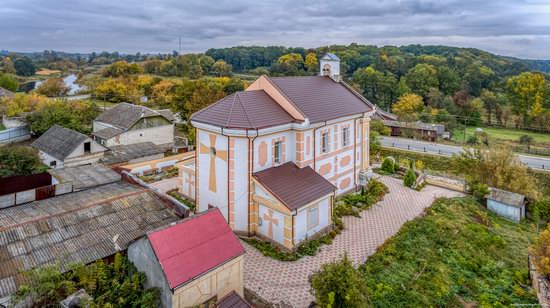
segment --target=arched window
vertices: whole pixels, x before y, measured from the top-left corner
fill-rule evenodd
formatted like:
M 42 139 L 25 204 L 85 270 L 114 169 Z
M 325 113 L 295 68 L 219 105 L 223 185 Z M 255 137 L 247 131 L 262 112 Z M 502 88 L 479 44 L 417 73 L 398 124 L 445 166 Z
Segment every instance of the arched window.
M 330 76 L 331 74 L 331 68 L 329 64 L 324 64 L 322 71 L 323 71 L 323 76 Z

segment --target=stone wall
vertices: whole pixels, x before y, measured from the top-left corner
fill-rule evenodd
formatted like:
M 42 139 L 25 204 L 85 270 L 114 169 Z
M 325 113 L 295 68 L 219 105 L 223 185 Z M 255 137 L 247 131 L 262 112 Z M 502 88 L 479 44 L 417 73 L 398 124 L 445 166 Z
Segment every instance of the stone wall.
M 529 272 L 532 283 L 532 286 L 536 292 L 539 303 L 542 307 L 550 307 L 550 280 L 539 273 L 538 273 L 536 268 L 532 260 L 532 256 L 529 256 Z

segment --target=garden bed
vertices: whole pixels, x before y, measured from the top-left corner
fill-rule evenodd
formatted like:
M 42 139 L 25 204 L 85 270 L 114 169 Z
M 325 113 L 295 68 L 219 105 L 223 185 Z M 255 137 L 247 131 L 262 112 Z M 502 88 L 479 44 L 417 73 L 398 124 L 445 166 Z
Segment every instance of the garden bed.
M 146 183 L 151 183 L 166 179 L 171 178 L 178 176 L 179 172 L 179 171 L 177 167 L 171 167 L 161 172 L 157 172 L 153 171 L 152 172 L 151 174 L 145 174 L 137 177 Z
M 272 243 L 255 238 L 242 238 L 242 240 L 254 247 L 264 255 L 282 261 L 295 261 L 306 255 L 312 256 L 316 254 L 323 245 L 330 245 L 335 237 L 344 229 L 344 224 L 341 218 L 344 216 L 353 216 L 360 217 L 360 212 L 369 208 L 383 198 L 385 194 L 389 192 L 388 188 L 382 183 L 376 180 L 371 180 L 368 184 L 366 188 L 359 193 L 346 195 L 339 198 L 335 201 L 333 212 L 333 229 L 326 234 L 308 241 L 299 246 L 295 252 L 287 252 L 282 250 Z
M 178 192 L 178 189 L 175 189 L 165 192 L 170 196 L 174 198 L 188 207 L 191 213 L 192 212 L 193 213 L 195 211 L 196 205 L 194 201 L 188 199 L 184 196 Z

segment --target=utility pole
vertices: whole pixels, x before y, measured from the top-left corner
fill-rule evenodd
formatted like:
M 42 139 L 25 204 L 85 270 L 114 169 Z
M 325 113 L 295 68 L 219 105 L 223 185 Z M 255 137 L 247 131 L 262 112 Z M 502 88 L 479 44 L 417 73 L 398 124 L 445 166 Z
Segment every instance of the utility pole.
M 179 53 L 181 56 L 182 50 L 182 46 L 181 35 L 179 38 Z

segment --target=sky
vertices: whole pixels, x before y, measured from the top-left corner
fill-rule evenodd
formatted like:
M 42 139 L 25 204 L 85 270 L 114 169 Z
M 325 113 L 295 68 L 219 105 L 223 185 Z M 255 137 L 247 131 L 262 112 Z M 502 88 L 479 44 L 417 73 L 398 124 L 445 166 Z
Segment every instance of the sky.
M 208 49 L 244 45 L 281 45 L 289 47 L 317 47 L 326 45 L 351 43 L 396 46 L 412 44 L 472 47 L 503 55 L 534 59 L 550 59 L 550 0 L 517 1 L 505 0 L 441 0 L 402 1 L 294 0 L 231 0 L 225 1 L 197 0 L 0 0 L 0 49 L 24 52 L 51 50 L 72 52 L 113 51 L 124 53 L 166 53 L 178 49 L 181 36 L 182 52 L 203 52 Z

